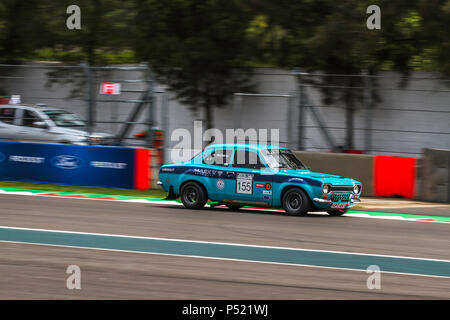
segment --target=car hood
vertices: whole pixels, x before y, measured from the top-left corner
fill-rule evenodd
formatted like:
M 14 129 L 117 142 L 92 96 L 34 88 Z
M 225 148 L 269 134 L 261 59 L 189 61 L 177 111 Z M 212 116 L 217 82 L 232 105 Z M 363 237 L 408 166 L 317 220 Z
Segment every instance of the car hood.
M 353 179 L 337 175 L 315 172 L 309 170 L 303 169 L 280 169 L 279 174 L 297 177 L 300 178 L 312 179 L 322 183 L 329 183 L 333 185 L 352 185 L 359 182 Z
M 53 127 L 52 130 L 53 132 L 63 134 L 78 136 L 82 136 L 86 137 L 90 136 L 94 137 L 105 138 L 113 137 L 113 135 L 108 133 L 94 132 L 90 135 L 89 135 L 88 131 L 84 128 L 76 129 L 72 128 L 60 127 Z

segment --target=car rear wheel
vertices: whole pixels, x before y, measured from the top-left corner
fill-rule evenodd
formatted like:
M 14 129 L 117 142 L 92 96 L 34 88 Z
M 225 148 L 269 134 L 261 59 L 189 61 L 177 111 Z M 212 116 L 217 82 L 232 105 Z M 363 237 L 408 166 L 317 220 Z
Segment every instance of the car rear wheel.
M 331 209 L 333 210 L 328 210 L 327 213 L 332 216 L 341 216 L 346 213 L 349 209 Z
M 310 201 L 308 197 L 303 190 L 297 188 L 293 188 L 284 193 L 282 200 L 282 205 L 284 209 L 288 214 L 295 215 L 306 215 L 310 208 Z
M 184 206 L 189 209 L 198 209 L 203 208 L 207 201 L 207 196 L 206 192 L 200 184 L 195 182 L 189 182 L 182 186 L 180 194 L 181 199 Z

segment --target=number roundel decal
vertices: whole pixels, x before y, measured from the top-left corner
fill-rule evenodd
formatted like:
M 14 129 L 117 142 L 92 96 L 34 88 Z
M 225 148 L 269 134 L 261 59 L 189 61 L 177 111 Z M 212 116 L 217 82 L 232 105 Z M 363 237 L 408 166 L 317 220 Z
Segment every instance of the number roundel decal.
M 270 183 L 266 183 L 265 185 L 265 189 L 267 190 L 271 190 L 271 184 Z
M 216 187 L 221 190 L 223 190 L 225 186 L 225 184 L 224 180 L 220 179 L 216 182 Z
M 252 194 L 253 192 L 253 174 L 239 173 L 238 173 L 236 177 L 236 193 L 245 194 Z

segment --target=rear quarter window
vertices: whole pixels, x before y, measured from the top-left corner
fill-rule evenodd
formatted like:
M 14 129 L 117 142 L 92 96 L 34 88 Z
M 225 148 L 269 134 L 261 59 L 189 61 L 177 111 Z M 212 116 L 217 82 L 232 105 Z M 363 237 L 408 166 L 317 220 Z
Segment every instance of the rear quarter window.
M 205 157 L 204 156 L 203 162 L 204 164 L 222 166 L 227 166 L 231 162 L 230 161 L 232 150 L 228 149 L 217 149 L 212 152 L 212 153 Z

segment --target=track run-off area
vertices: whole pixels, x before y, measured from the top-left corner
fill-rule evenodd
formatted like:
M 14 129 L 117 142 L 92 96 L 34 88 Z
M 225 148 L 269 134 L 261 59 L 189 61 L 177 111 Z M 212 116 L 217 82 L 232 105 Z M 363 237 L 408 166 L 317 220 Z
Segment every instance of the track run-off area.
M 280 210 L 269 210 L 252 207 L 236 212 L 221 207 L 187 210 L 177 202 L 151 199 L 138 199 L 98 195 L 2 190 L 0 194 L 0 274 L 0 299 L 51 299 L 70 298 L 93 299 L 319 299 L 423 299 L 450 298 L 450 216 L 435 215 L 433 207 L 424 210 L 420 214 L 352 211 L 341 217 L 333 217 L 323 213 L 310 214 L 303 217 L 288 216 Z M 68 265 L 78 265 L 81 271 L 81 290 L 66 289 L 67 269 Z M 381 288 L 369 289 L 366 282 L 372 273 L 367 272 L 367 267 L 376 265 L 381 271 Z

